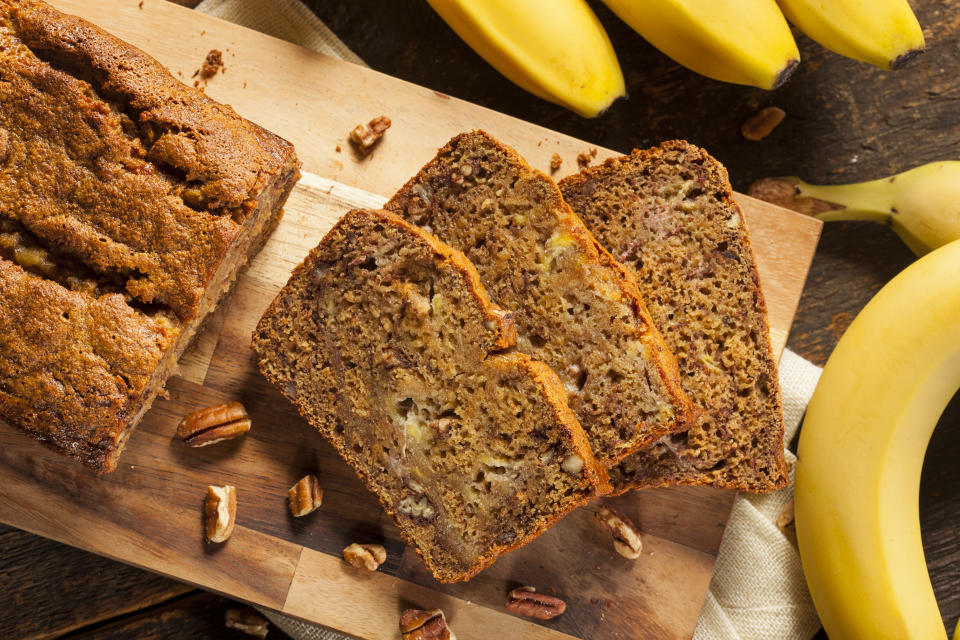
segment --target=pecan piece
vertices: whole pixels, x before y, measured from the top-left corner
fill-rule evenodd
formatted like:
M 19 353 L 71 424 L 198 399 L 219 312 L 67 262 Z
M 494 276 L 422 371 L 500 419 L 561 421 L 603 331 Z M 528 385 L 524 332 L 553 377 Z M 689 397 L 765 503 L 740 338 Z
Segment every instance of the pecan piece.
M 267 637 L 269 629 L 269 622 L 255 611 L 250 608 L 243 609 L 231 609 L 227 610 L 225 618 L 225 627 L 242 632 L 259 638 L 262 640 Z
M 436 609 L 427 611 L 414 609 L 407 609 L 400 615 L 399 628 L 402 635 L 402 640 L 456 640 L 455 636 L 447 625 L 443 611 Z
M 606 507 L 600 507 L 596 514 L 596 518 L 605 529 L 613 536 L 615 550 L 624 557 L 630 559 L 636 559 L 640 557 L 642 550 L 642 542 L 638 528 L 629 518 Z
M 366 544 L 362 545 L 353 543 L 343 550 L 343 557 L 346 562 L 352 566 L 359 569 L 366 569 L 370 571 L 376 571 L 386 558 L 386 551 L 382 545 L 372 544 Z
M 230 485 L 220 487 L 210 485 L 207 489 L 207 494 L 204 507 L 206 540 L 211 543 L 222 543 L 230 537 L 234 528 L 237 508 L 237 495 L 236 488 Z
M 525 586 L 510 590 L 506 604 L 506 609 L 514 613 L 537 619 L 548 620 L 561 615 L 566 610 L 566 603 L 558 597 L 537 593 L 535 587 Z
M 365 156 L 369 154 L 388 128 L 389 129 L 392 123 L 388 117 L 382 115 L 373 119 L 366 125 L 358 125 L 350 132 L 349 137 L 350 140 L 361 154 Z
M 288 492 L 288 501 L 291 514 L 296 517 L 304 516 L 314 511 L 321 506 L 322 502 L 323 492 L 315 475 L 310 474 L 300 479 Z
M 741 133 L 747 140 L 756 141 L 762 140 L 770 134 L 784 119 L 786 115 L 785 111 L 777 107 L 771 106 L 763 109 L 754 114 L 743 123 L 741 127 Z
M 200 447 L 235 438 L 249 431 L 251 425 L 251 421 L 243 405 L 238 402 L 231 402 L 196 411 L 184 417 L 178 426 L 177 434 L 188 447 Z

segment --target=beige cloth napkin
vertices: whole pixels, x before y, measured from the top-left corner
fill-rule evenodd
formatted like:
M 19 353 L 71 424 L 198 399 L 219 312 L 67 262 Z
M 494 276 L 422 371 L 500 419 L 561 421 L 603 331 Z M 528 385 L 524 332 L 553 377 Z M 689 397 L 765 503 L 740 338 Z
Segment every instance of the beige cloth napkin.
M 774 494 L 758 495 L 741 494 L 736 499 L 717 560 L 715 570 L 693 640 L 808 640 L 821 628 L 804 580 L 798 552 L 788 537 L 776 524 L 780 513 L 793 497 L 792 485 Z M 353 63 L 365 64 L 299 0 L 203 0 L 197 10 Z M 788 350 L 782 356 L 779 369 L 783 398 L 787 442 L 792 440 L 820 375 L 821 369 Z M 345 640 L 347 636 L 327 628 L 311 624 L 268 610 L 262 611 L 270 620 L 296 640 Z M 796 458 L 787 451 L 791 464 Z

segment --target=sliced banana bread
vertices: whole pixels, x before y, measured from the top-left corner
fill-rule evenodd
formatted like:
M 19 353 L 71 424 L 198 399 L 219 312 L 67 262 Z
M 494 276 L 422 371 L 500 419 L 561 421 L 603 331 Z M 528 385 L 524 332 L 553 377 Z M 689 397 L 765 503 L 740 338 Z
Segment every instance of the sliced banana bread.
M 262 372 L 295 404 L 303 416 L 327 438 L 376 495 L 438 580 L 448 582 L 469 579 L 505 552 L 528 542 L 558 519 L 593 496 L 609 491 L 606 470 L 595 461 L 584 433 L 568 406 L 559 380 L 547 366 L 511 349 L 516 337 L 509 314 L 490 303 L 473 266 L 460 253 L 391 213 L 357 210 L 346 215 L 300 265 L 260 321 L 252 339 Z
M 768 491 L 784 486 L 788 477 L 783 452 L 783 421 L 776 361 L 771 351 L 766 309 L 744 218 L 732 195 L 726 169 L 703 150 L 684 142 L 675 141 L 609 161 L 560 182 L 563 196 L 605 246 L 634 272 L 653 318 L 678 360 L 686 393 L 706 410 L 686 433 L 668 436 L 653 446 L 623 461 L 610 475 L 616 490 L 678 484 L 715 486 L 754 491 Z
M 569 395 L 569 404 L 588 434 L 597 458 L 608 466 L 663 435 L 683 429 L 696 413 L 682 390 L 675 361 L 646 312 L 633 277 L 604 250 L 563 200 L 555 183 L 484 132 L 477 131 L 454 137 L 386 206 L 465 253 L 474 264 L 493 300 L 515 314 L 519 350 L 553 367 Z

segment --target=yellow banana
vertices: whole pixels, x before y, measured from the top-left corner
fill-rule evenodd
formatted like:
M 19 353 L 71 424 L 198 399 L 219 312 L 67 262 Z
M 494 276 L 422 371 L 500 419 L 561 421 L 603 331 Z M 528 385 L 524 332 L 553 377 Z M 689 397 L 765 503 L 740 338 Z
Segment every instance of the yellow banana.
M 594 117 L 606 109 L 616 99 L 625 95 L 624 79 L 614 50 L 603 27 L 585 0 L 552 0 L 548 3 L 531 0 L 428 0 L 434 9 L 468 45 L 508 79 L 534 95 L 566 107 L 586 117 Z
M 845 333 L 827 363 L 810 404 L 800 435 L 795 490 L 795 524 L 802 564 L 816 609 L 831 640 L 931 640 L 947 638 L 926 568 L 920 533 L 918 502 L 921 469 L 926 446 L 943 410 L 960 385 L 960 329 L 960 241 L 955 241 L 918 260 L 891 281 L 866 306 Z
M 844 185 L 822 186 L 808 184 L 794 177 L 765 179 L 751 185 L 750 195 L 790 208 L 814 215 L 823 221 L 854 220 L 866 220 L 889 225 L 916 254 L 922 256 L 930 251 L 960 238 L 960 161 L 944 161 L 927 164 L 897 175 L 868 182 Z
M 777 0 L 786 17 L 807 35 L 826 48 L 845 56 L 870 63 L 885 69 L 896 69 L 913 56 L 923 51 L 925 46 L 923 32 L 907 0 Z
M 783 84 L 799 63 L 800 57 L 792 33 L 775 0 L 602 0 L 610 9 L 654 46 L 679 63 L 702 75 L 722 81 L 771 89 Z

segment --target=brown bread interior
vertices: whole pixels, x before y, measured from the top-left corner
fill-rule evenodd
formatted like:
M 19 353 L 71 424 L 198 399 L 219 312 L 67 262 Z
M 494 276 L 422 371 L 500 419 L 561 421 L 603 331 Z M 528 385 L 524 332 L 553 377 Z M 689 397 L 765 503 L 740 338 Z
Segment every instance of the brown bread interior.
M 344 217 L 297 269 L 259 323 L 253 339 L 261 370 L 332 444 L 374 492 L 439 581 L 467 580 L 505 551 L 524 544 L 568 512 L 608 488 L 605 470 L 594 460 L 585 435 L 567 406 L 559 380 L 545 365 L 508 349 L 516 338 L 508 313 L 491 304 L 467 259 L 424 232 L 390 213 L 356 210 Z

